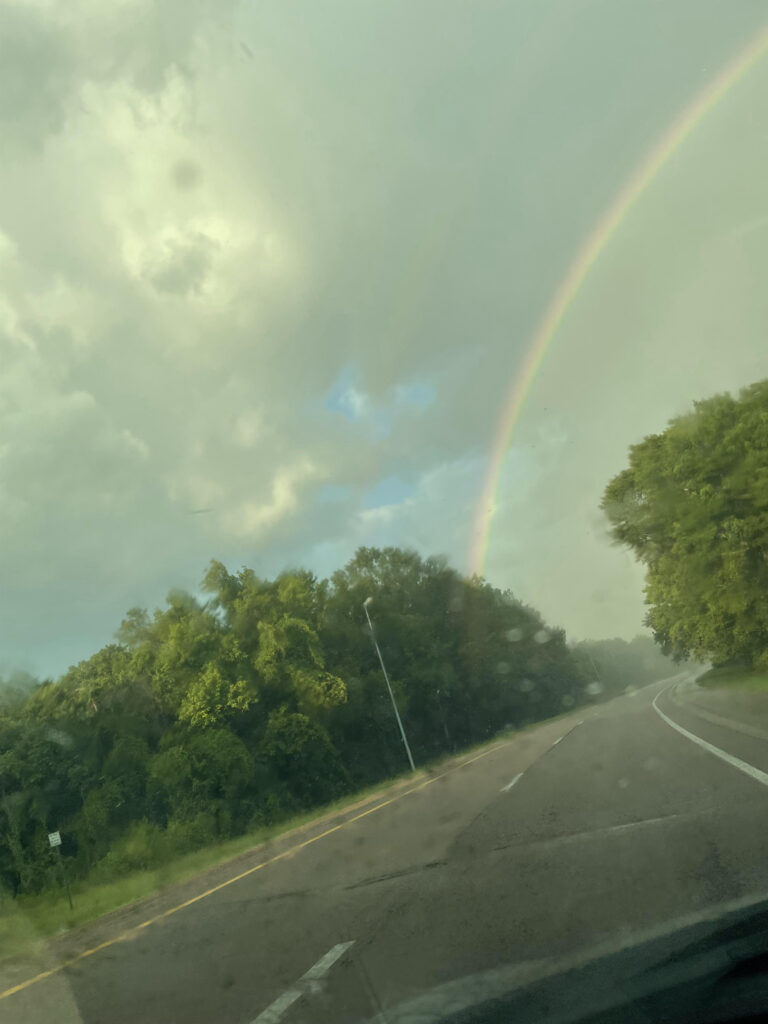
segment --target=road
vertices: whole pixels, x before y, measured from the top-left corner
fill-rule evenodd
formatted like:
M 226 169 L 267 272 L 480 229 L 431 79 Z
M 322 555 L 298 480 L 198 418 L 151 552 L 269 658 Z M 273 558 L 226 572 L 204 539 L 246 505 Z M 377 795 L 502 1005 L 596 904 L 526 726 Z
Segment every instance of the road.
M 388 1009 L 448 981 L 491 968 L 557 960 L 599 945 L 619 944 L 721 903 L 766 893 L 768 870 L 763 834 L 768 806 L 768 734 L 697 707 L 689 684 L 665 681 L 624 697 L 540 725 L 345 814 L 148 902 L 113 916 L 55 944 L 45 962 L 14 967 L 14 976 L 0 975 L 3 990 L 22 985 L 43 968 L 54 972 L 0 999 L 0 1019 L 6 1022 L 79 1021 L 89 1024 L 226 1022 L 230 1024 L 336 1024 L 388 1019 Z

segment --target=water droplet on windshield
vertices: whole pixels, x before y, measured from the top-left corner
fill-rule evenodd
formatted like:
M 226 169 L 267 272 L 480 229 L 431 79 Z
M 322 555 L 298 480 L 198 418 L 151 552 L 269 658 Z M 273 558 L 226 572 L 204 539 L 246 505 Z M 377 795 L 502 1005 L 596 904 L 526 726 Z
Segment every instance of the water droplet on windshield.
M 73 742 L 72 738 L 64 731 L 54 728 L 47 729 L 46 735 L 49 741 L 57 744 L 63 747 L 68 747 L 72 746 Z
M 523 636 L 523 630 L 519 627 L 509 629 L 506 633 L 506 638 L 511 642 L 517 642 L 521 640 Z
M 534 684 L 531 680 L 527 678 L 523 678 L 519 684 L 519 688 L 522 692 L 526 693 L 530 693 L 534 688 Z
M 505 675 L 510 672 L 510 667 L 508 663 L 504 661 L 499 661 L 496 667 L 497 674 Z
M 595 696 L 600 694 L 603 690 L 603 686 L 601 682 L 595 680 L 589 683 L 586 687 L 586 692 L 591 696 Z
M 550 639 L 550 634 L 548 630 L 543 628 L 536 631 L 534 635 L 534 639 L 536 643 L 541 644 L 547 643 Z
M 190 160 L 179 160 L 173 167 L 171 173 L 172 179 L 174 183 L 178 188 L 186 190 L 193 189 L 200 182 L 202 175 L 199 165 Z

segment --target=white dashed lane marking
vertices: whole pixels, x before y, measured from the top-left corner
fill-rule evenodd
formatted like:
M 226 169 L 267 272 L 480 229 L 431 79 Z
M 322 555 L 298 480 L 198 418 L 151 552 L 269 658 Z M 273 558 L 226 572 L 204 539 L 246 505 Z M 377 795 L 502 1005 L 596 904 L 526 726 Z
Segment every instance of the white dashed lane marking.
M 255 1018 L 252 1024 L 278 1024 L 285 1013 L 299 998 L 306 994 L 313 995 L 320 989 L 322 978 L 344 953 L 354 944 L 354 940 L 348 942 L 337 944 L 326 953 L 289 989 L 283 993 Z
M 522 776 L 523 773 L 518 773 L 510 782 L 506 784 L 501 788 L 500 792 L 506 792 L 510 790 L 519 780 Z

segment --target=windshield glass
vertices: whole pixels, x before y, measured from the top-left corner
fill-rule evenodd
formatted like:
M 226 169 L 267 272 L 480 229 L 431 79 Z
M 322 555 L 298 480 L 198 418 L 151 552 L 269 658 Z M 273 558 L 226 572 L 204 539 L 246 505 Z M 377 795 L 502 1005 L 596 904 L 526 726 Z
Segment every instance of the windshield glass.
M 398 1008 L 460 991 L 466 1005 L 659 936 L 750 904 L 768 883 L 762 838 L 768 771 L 768 315 L 763 275 L 768 257 L 768 15 L 762 2 L 586 0 L 195 0 L 0 0 L 0 1018 L 13 1021 L 140 1022 L 352 1022 L 397 1020 Z M 630 1006 L 641 994 L 618 980 L 610 990 Z

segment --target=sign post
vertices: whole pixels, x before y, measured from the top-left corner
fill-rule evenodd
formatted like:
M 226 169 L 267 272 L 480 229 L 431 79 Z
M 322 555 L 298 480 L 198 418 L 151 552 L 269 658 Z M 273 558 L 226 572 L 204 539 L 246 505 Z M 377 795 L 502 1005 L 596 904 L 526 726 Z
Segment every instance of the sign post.
M 58 830 L 48 834 L 49 844 L 52 849 L 56 849 L 58 860 L 59 869 L 62 884 L 66 889 L 70 910 L 74 908 L 69 884 L 65 877 L 64 867 L 60 849 L 62 842 L 60 833 Z

